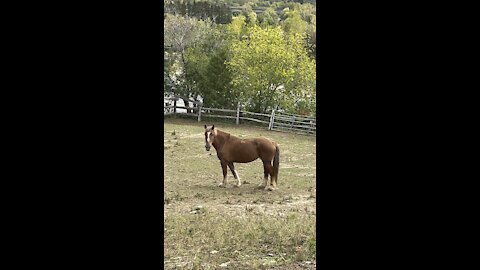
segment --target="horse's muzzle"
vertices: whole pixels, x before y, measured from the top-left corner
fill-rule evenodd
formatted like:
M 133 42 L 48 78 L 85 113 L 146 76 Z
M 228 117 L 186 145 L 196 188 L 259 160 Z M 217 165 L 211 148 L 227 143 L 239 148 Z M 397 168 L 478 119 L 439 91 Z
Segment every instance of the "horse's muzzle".
M 208 151 L 210 150 L 210 146 L 208 145 L 205 146 L 207 152 Z

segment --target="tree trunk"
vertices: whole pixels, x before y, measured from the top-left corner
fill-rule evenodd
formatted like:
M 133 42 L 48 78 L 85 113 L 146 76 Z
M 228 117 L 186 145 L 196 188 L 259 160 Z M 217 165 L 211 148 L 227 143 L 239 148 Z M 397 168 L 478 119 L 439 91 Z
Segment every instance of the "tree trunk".
M 188 82 L 188 78 L 186 64 L 186 60 L 184 54 L 184 49 L 182 49 L 181 56 L 183 67 L 183 71 L 185 79 L 184 84 L 185 82 L 185 88 L 187 89 L 187 93 L 184 94 L 188 97 L 190 95 L 191 89 Z M 189 102 L 184 99 L 185 107 L 189 107 Z M 191 113 L 192 111 L 191 109 L 187 109 L 187 113 Z

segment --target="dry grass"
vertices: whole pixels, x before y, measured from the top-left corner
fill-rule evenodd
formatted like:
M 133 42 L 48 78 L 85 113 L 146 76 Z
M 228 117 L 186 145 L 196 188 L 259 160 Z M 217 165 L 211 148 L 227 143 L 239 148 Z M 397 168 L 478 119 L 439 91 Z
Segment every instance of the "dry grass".
M 233 187 L 234 179 L 229 171 L 228 188 L 220 188 L 216 186 L 222 179 L 222 171 L 214 149 L 207 153 L 204 148 L 203 123 L 189 120 L 165 120 L 164 146 L 165 170 L 164 199 L 164 265 L 166 269 L 290 269 L 315 268 L 315 216 L 316 212 L 315 203 L 315 137 L 267 131 L 261 128 L 223 124 L 218 123 L 215 127 L 240 137 L 248 137 L 263 136 L 277 142 L 280 148 L 280 157 L 279 190 L 267 191 L 256 188 L 263 180 L 263 166 L 259 160 L 246 164 L 234 164 L 242 180 L 247 182 L 239 188 Z

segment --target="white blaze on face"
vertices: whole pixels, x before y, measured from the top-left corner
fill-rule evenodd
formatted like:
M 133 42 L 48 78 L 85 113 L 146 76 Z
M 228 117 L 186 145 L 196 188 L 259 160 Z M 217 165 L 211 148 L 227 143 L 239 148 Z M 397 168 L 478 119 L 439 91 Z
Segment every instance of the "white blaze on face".
M 207 132 L 207 143 L 210 144 L 211 144 L 210 137 L 210 133 L 212 132 Z

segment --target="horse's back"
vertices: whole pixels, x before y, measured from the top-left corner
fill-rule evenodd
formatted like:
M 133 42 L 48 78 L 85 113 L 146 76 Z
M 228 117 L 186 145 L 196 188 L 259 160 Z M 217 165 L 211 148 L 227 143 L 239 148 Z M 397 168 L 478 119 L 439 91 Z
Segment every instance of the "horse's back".
M 276 144 L 268 139 L 267 139 L 263 137 L 256 137 L 258 138 L 246 139 L 238 139 L 236 142 L 237 145 L 244 146 L 250 145 L 253 146 L 262 152 L 267 152 L 271 151 L 275 152 L 276 148 Z
M 262 159 L 264 161 L 268 161 L 273 159 L 276 149 L 276 144 L 273 142 L 263 137 L 259 137 L 257 138 L 241 140 L 237 141 L 238 151 L 238 155 L 247 156 L 251 159 L 255 156 L 255 157 L 252 161 L 258 158 Z
M 228 133 L 228 137 L 225 144 L 218 154 L 220 159 L 230 162 L 246 163 L 251 162 L 259 158 L 263 161 L 269 161 L 273 159 L 276 149 L 276 144 L 273 142 L 263 137 L 252 138 L 244 139 L 239 138 Z

